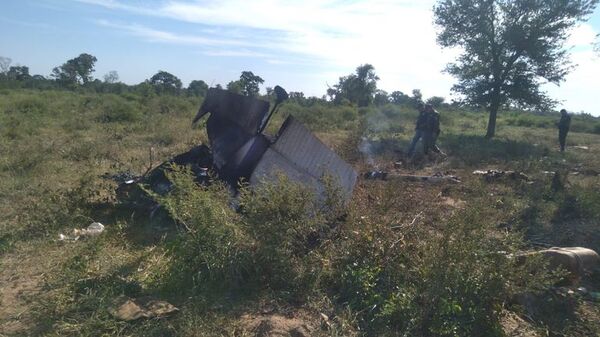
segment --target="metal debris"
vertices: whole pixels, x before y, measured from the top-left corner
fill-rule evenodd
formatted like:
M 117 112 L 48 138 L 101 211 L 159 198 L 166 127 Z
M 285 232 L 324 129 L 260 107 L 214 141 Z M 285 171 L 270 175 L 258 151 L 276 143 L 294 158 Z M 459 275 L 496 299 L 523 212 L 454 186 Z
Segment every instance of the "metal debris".
M 217 169 L 223 169 L 229 162 L 237 151 L 252 138 L 257 135 L 262 127 L 267 115 L 269 107 L 269 103 L 255 98 L 237 94 L 224 90 L 210 88 L 205 99 L 192 123 L 195 124 L 206 114 L 210 114 L 206 126 L 209 139 L 213 155 L 213 163 Z
M 380 171 L 370 171 L 363 174 L 364 179 L 381 180 L 398 180 L 418 182 L 422 182 L 437 183 L 445 181 L 446 182 L 459 183 L 461 182 L 460 178 L 454 175 L 438 172 L 434 174 L 429 176 L 419 175 L 411 175 L 392 172 Z
M 269 103 L 253 97 L 244 96 L 220 89 L 213 88 L 209 90 L 207 95 L 192 123 L 197 124 L 205 115 L 209 115 L 206 125 L 210 146 L 200 145 L 163 163 L 143 176 L 122 183 L 116 191 L 120 199 L 141 207 L 152 215 L 159 206 L 146 188 L 159 195 L 163 195 L 169 192 L 172 186 L 165 174 L 173 164 L 190 167 L 199 183 L 207 184 L 213 176 L 228 182 L 232 189 L 236 189 L 240 180 L 249 181 L 251 186 L 275 179 L 278 173 L 282 173 L 294 181 L 300 182 L 314 189 L 317 195 L 321 196 L 325 189 L 322 179 L 326 176 L 332 177 L 341 188 L 343 197 L 346 201 L 350 199 L 358 175 L 351 166 L 325 145 L 303 125 L 292 117 L 288 117 L 274 137 L 263 133 L 271 117 L 288 97 L 284 89 L 278 86 L 274 90 L 277 97 L 275 104 L 269 113 Z
M 328 175 L 334 179 L 342 190 L 344 198 L 349 199 L 358 176 L 352 167 L 326 146 L 303 125 L 291 116 L 286 119 L 279 132 L 278 137 L 272 145 L 268 148 L 252 173 L 250 180 L 251 186 L 266 180 L 275 180 L 278 172 L 284 173 L 291 179 L 313 187 L 319 195 L 325 191 L 321 181 L 324 176 Z
M 58 241 L 76 241 L 81 238 L 88 237 L 95 237 L 101 234 L 105 229 L 104 225 L 98 222 L 94 222 L 86 228 L 82 229 L 74 229 L 71 233 L 66 235 L 61 233 L 58 237 Z
M 599 270 L 600 266 L 600 256 L 592 249 L 580 247 L 552 247 L 547 249 L 519 254 L 516 257 L 522 261 L 530 256 L 541 255 L 545 257 L 549 263 L 549 268 L 554 269 L 560 268 L 566 271 L 568 275 L 562 280 L 572 285 L 578 284 L 581 279 L 595 271 Z
M 479 175 L 483 176 L 486 181 L 490 181 L 502 178 L 507 177 L 513 180 L 520 180 L 529 182 L 530 180 L 529 176 L 528 176 L 522 172 L 517 171 L 513 171 L 507 170 L 508 171 L 493 169 L 487 170 L 477 170 L 473 171 L 473 175 Z

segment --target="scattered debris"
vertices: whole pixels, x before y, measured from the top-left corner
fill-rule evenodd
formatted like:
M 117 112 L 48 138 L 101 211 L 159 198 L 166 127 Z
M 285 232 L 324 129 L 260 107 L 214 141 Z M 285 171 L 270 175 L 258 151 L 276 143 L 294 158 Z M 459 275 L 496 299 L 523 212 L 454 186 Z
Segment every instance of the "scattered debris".
M 439 172 L 436 173 L 430 176 L 412 175 L 403 174 L 391 172 L 381 171 L 370 171 L 363 174 L 364 179 L 381 180 L 399 180 L 419 182 L 424 182 L 437 183 L 445 181 L 450 182 L 457 183 L 461 182 L 460 178 L 456 176 Z
M 104 225 L 98 222 L 94 222 L 84 229 L 74 229 L 71 233 L 66 235 L 61 233 L 58 238 L 59 241 L 76 241 L 81 238 L 88 237 L 94 237 L 100 235 L 105 229 Z
M 293 181 L 299 182 L 313 188 L 318 195 L 322 196 L 325 189 L 322 179 L 326 176 L 330 177 L 339 185 L 347 202 L 350 198 L 358 176 L 353 168 L 325 145 L 297 120 L 289 116 L 274 137 L 262 133 L 272 116 L 283 101 L 288 98 L 284 88 L 278 86 L 274 89 L 277 96 L 276 105 L 269 111 L 269 103 L 253 97 L 243 96 L 224 90 L 211 88 L 193 121 L 193 125 L 206 115 L 210 115 L 206 124 L 207 132 L 211 148 L 201 145 L 181 154 L 151 170 L 141 177 L 130 179 L 121 183 L 117 189 L 119 200 L 139 207 L 147 214 L 155 214 L 160 208 L 152 194 L 165 195 L 171 190 L 172 186 L 165 173 L 171 169 L 172 164 L 191 167 L 198 183 L 207 185 L 213 177 L 228 182 L 233 192 L 239 185 L 240 180 L 249 182 L 251 186 L 276 179 L 278 174 L 284 174 Z
M 518 258 L 526 258 L 529 256 L 540 254 L 547 258 L 549 262 L 549 267 L 553 269 L 561 268 L 567 271 L 568 273 L 567 277 L 563 280 L 569 284 L 573 285 L 578 284 L 582 278 L 600 268 L 600 257 L 597 252 L 591 249 L 579 247 L 553 247 L 551 248 L 533 252 L 521 254 Z
M 528 178 L 530 177 L 522 172 L 516 171 L 508 171 L 493 169 L 487 170 L 477 170 L 473 171 L 473 175 L 479 175 L 483 176 L 486 181 L 490 181 L 502 178 L 507 177 L 512 180 L 520 180 L 528 182 L 532 181 Z
M 572 146 L 572 148 L 574 148 L 584 150 L 589 150 L 589 147 L 587 146 Z
M 112 306 L 108 308 L 109 313 L 118 319 L 126 321 L 133 321 L 142 318 L 161 318 L 170 315 L 179 311 L 179 309 L 167 302 L 154 299 L 150 297 L 145 297 L 137 299 L 132 299 L 126 296 L 120 296 L 113 302 Z

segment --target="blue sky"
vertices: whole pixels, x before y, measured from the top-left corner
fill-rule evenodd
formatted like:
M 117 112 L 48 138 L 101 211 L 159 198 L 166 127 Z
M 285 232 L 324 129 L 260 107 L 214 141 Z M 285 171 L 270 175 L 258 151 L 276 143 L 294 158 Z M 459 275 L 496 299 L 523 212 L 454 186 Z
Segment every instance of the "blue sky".
M 0 15 L 0 56 L 10 57 L 14 64 L 28 65 L 32 73 L 49 75 L 52 68 L 83 52 L 95 55 L 98 59 L 94 76 L 100 78 L 109 71 L 116 70 L 122 81 L 131 84 L 141 82 L 160 70 L 169 71 L 182 79 L 185 84 L 194 79 L 201 79 L 210 84 L 224 84 L 239 77 L 242 70 L 250 70 L 264 78 L 266 86 L 281 85 L 289 91 L 302 91 L 309 95 L 323 96 L 327 87 L 337 82 L 338 77 L 352 72 L 361 63 L 372 63 L 380 77 L 379 87 L 389 92 L 399 90 L 408 93 L 415 88 L 421 89 L 425 96 L 439 95 L 451 98 L 450 88 L 454 80 L 440 70 L 458 54 L 452 50 L 443 50 L 436 45 L 431 10 L 434 1 L 382 0 L 307 0 L 301 1 L 249 0 L 195 1 L 173 0 L 5 0 Z M 573 30 L 568 42 L 573 62 L 578 66 L 560 87 L 550 85 L 546 87 L 553 98 L 563 101 L 563 106 L 572 111 L 584 111 L 600 116 L 600 102 L 595 96 L 599 90 L 600 59 L 593 51 L 591 45 L 600 29 L 600 11 L 598 8 L 589 21 Z

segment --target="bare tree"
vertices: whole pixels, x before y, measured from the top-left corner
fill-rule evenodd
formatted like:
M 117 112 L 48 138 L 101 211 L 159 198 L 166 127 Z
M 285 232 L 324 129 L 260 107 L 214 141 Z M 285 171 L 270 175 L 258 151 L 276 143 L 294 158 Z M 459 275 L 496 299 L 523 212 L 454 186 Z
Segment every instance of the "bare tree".
M 113 71 L 110 71 L 106 74 L 104 76 L 104 82 L 107 83 L 115 83 L 119 81 L 119 76 L 117 72 L 118 71 L 111 70 Z

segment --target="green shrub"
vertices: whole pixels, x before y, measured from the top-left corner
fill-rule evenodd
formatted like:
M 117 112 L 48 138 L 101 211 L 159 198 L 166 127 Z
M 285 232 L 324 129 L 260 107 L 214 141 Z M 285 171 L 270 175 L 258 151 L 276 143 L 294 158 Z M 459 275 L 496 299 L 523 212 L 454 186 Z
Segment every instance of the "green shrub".
M 486 226 L 482 224 L 482 216 L 475 211 L 469 211 L 450 220 L 438 234 L 425 231 L 394 233 L 382 226 L 370 229 L 363 228 L 361 233 L 348 233 L 349 239 L 340 251 L 347 253 L 337 259 L 331 279 L 332 291 L 339 295 L 339 301 L 359 314 L 359 318 L 366 330 L 378 334 L 393 332 L 397 335 L 446 336 L 501 336 L 500 318 L 504 303 L 515 294 L 530 291 L 540 291 L 550 286 L 554 279 L 540 268 L 542 261 L 535 259 L 522 264 L 510 256 L 521 248 L 520 238 L 513 235 L 491 235 Z
M 193 175 L 188 169 L 173 167 L 172 172 L 167 173 L 168 178 L 174 186 L 166 197 L 158 197 L 161 203 L 169 213 L 184 229 L 173 242 L 169 243 L 168 252 L 172 259 L 172 265 L 164 280 L 167 286 L 176 289 L 190 289 L 193 293 L 206 289 L 207 284 L 219 287 L 234 287 L 240 285 L 246 278 L 252 265 L 250 258 L 252 242 L 239 226 L 240 220 L 238 216 L 230 206 L 228 191 L 224 185 L 216 183 L 207 188 L 198 186 L 193 179 Z
M 115 95 L 106 95 L 103 99 L 99 117 L 98 117 L 100 121 L 105 123 L 120 122 L 133 122 L 139 120 L 141 117 L 141 113 L 135 104 L 120 97 Z
M 31 114 L 35 115 L 44 114 L 47 110 L 47 104 L 42 98 L 34 96 L 26 97 L 21 98 L 14 102 L 14 106 L 13 108 L 15 112 L 25 114 Z
M 333 189 L 327 196 L 322 207 L 317 207 L 313 193 L 304 186 L 290 181 L 283 177 L 273 183 L 263 183 L 253 188 L 242 188 L 239 199 L 240 213 L 236 213 L 230 206 L 230 198 L 227 188 L 218 182 L 209 187 L 200 187 L 194 181 L 190 171 L 182 168 L 174 167 L 167 175 L 173 186 L 168 195 L 158 198 L 168 212 L 184 230 L 169 244 L 168 253 L 172 260 L 171 266 L 162 278 L 163 285 L 172 290 L 189 289 L 196 292 L 208 287 L 233 290 L 250 286 L 267 287 L 287 293 L 293 296 L 302 295 L 313 285 L 319 274 L 313 251 L 318 235 L 326 229 L 327 219 L 334 219 L 342 207 Z
M 293 293 L 300 293 L 310 287 L 314 264 L 310 264 L 310 238 L 323 231 L 326 225 L 324 216 L 317 207 L 314 193 L 305 186 L 291 181 L 281 174 L 278 181 L 274 183 L 265 182 L 252 189 L 243 189 L 240 198 L 240 206 L 246 229 L 256 243 L 255 263 L 262 281 L 276 289 L 284 289 Z

